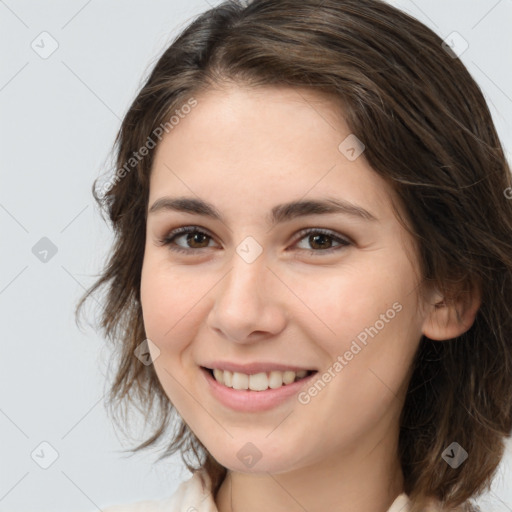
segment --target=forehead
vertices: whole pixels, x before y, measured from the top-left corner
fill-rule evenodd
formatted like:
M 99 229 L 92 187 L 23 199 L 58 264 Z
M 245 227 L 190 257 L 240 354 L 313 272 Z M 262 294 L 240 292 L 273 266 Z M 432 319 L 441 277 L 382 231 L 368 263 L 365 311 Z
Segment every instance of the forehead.
M 245 208 L 252 204 L 257 208 L 271 209 L 274 202 L 282 202 L 310 196 L 333 196 L 366 206 L 378 215 L 390 215 L 392 191 L 385 181 L 371 168 L 364 157 L 364 152 L 356 159 L 349 159 L 339 146 L 354 136 L 344 120 L 342 106 L 332 95 L 320 94 L 311 90 L 285 87 L 234 87 L 206 91 L 195 97 L 197 104 L 187 115 L 181 116 L 179 123 L 164 137 L 157 147 L 150 183 L 150 205 L 160 195 L 196 195 L 218 206 L 229 209 L 231 203 L 243 200 Z

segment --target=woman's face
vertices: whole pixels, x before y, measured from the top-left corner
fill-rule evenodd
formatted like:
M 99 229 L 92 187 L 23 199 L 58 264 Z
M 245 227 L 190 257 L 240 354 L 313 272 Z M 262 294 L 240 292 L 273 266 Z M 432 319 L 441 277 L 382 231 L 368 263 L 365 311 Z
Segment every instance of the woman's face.
M 211 454 L 226 468 L 246 472 L 284 472 L 335 459 L 392 453 L 397 443 L 399 418 L 412 360 L 421 337 L 425 316 L 416 306 L 419 288 L 416 254 L 410 238 L 393 213 L 390 188 L 369 166 L 335 105 L 307 90 L 286 88 L 231 88 L 221 91 L 211 91 L 196 97 L 197 103 L 162 140 L 157 150 L 151 177 L 145 252 L 142 272 L 141 297 L 145 329 L 158 378 L 173 405 Z M 266 390 L 234 389 L 218 382 L 201 367 L 240 370 L 231 377 L 218 371 L 219 378 L 241 389 L 248 385 Z M 295 379 L 290 369 L 316 371 L 314 375 L 280 386 L 282 379 Z M 196 233 L 170 233 L 177 228 L 196 226 Z M 168 245 L 158 243 L 167 237 Z

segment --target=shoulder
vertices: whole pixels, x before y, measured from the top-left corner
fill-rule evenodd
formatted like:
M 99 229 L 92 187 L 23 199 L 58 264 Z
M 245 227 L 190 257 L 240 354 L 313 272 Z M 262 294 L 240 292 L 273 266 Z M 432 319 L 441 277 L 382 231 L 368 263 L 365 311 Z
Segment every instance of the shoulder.
M 128 504 L 113 505 L 102 509 L 103 512 L 172 512 L 175 510 L 181 512 L 218 512 L 210 491 L 210 481 L 208 476 L 205 472 L 197 471 L 188 479 L 180 484 L 176 490 L 170 497 L 157 500 L 150 500 L 140 501 Z
M 402 493 L 396 498 L 390 507 L 387 512 L 410 512 L 412 505 L 410 498 L 404 493 Z M 441 503 L 434 500 L 431 500 L 428 506 L 428 512 L 466 512 L 468 509 L 463 506 L 462 505 L 454 509 L 443 508 Z
M 390 507 L 387 512 L 409 512 L 410 508 L 410 501 L 406 494 L 402 493 L 395 499 Z

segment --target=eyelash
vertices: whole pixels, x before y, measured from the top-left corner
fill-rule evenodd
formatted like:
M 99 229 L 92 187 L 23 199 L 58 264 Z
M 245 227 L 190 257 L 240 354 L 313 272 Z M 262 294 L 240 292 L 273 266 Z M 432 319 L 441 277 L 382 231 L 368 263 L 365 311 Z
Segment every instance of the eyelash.
M 193 248 L 185 249 L 173 244 L 175 239 L 182 235 L 192 233 L 199 233 L 207 236 L 208 238 L 213 239 L 213 237 L 206 231 L 198 226 L 188 226 L 175 229 L 165 236 L 157 241 L 159 246 L 168 246 L 169 250 L 180 253 L 184 253 L 189 255 L 203 249 L 207 249 L 209 247 L 201 248 Z M 345 238 L 340 237 L 335 233 L 328 230 L 317 228 L 309 228 L 302 230 L 297 234 L 298 238 L 294 245 L 299 242 L 307 236 L 313 234 L 319 234 L 330 237 L 335 241 L 340 243 L 342 245 L 328 249 L 311 250 L 303 249 L 302 250 L 307 251 L 313 254 L 317 253 L 330 254 L 336 251 L 343 249 L 348 246 L 353 245 L 351 241 Z

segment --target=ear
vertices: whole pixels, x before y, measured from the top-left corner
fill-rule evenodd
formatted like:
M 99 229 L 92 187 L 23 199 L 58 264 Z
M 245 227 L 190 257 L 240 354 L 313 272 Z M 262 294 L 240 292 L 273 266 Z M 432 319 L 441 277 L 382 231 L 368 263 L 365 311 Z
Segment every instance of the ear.
M 455 298 L 449 298 L 443 295 L 437 290 L 432 294 L 430 303 L 426 308 L 427 313 L 422 328 L 422 333 L 428 338 L 434 340 L 444 340 L 456 338 L 466 332 L 473 324 L 478 310 L 481 304 L 481 294 L 480 287 L 474 284 L 464 291 L 460 291 Z

